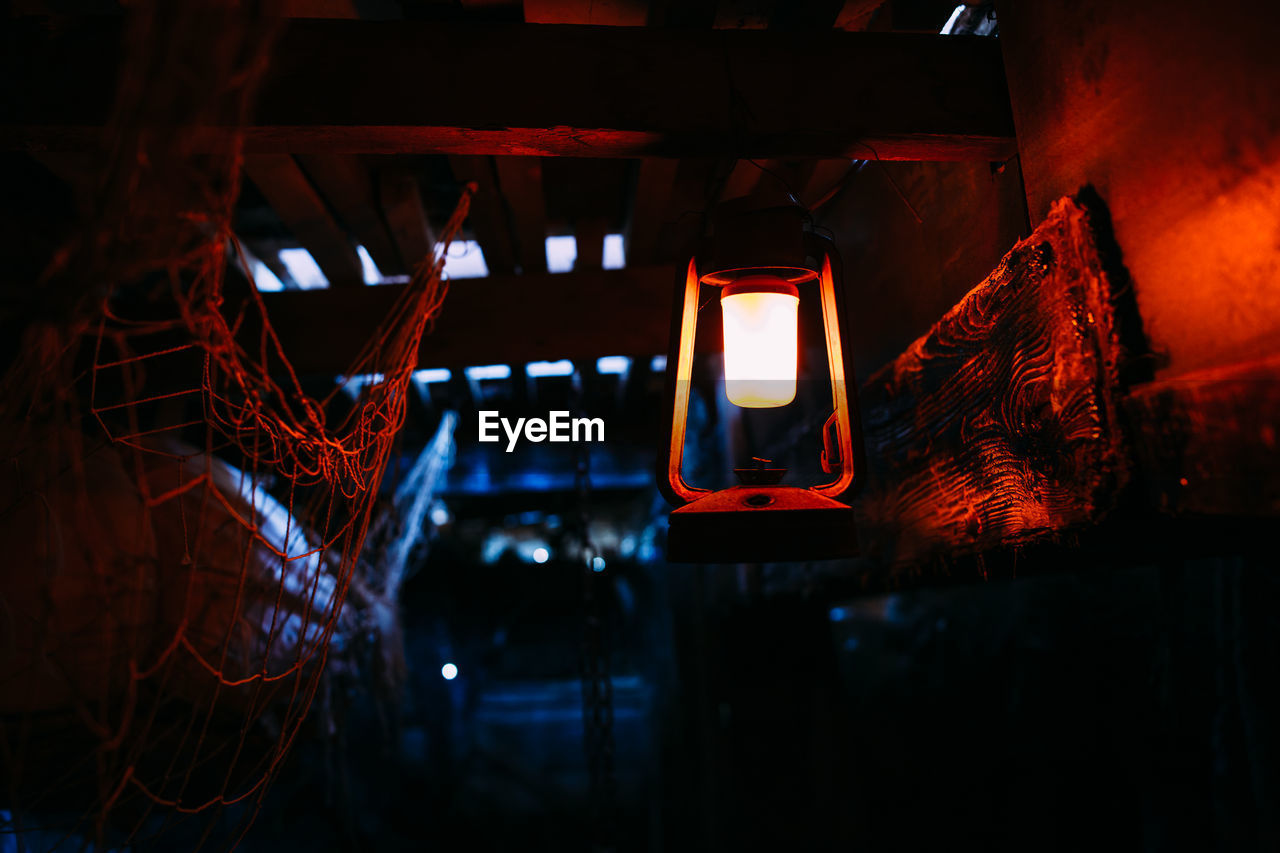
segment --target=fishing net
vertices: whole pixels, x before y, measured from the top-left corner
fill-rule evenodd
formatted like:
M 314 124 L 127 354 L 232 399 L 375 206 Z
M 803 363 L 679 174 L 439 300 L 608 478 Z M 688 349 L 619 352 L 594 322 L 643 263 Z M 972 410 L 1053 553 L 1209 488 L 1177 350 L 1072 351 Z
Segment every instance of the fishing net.
M 290 366 L 252 283 L 237 279 L 231 213 L 239 191 L 242 134 L 247 109 L 267 63 L 278 24 L 252 5 L 132 3 L 117 97 L 84 225 L 37 282 L 41 305 L 0 388 L 1 513 L 8 559 L 0 574 L 0 832 L 15 832 L 25 845 L 119 847 L 231 848 L 247 829 L 291 747 L 310 726 L 329 727 L 333 677 L 394 621 L 394 598 L 402 566 L 361 559 L 395 436 L 404 419 L 420 340 L 444 300 L 443 257 L 466 215 L 471 187 L 466 188 L 432 255 L 421 259 L 392 311 L 345 376 L 374 375 L 351 406 L 344 395 L 314 396 Z

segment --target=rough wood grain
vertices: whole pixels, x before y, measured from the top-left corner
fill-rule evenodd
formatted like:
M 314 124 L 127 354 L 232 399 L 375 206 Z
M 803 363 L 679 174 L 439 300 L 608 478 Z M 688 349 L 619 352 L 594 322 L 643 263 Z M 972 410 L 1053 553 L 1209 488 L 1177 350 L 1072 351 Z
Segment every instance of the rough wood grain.
M 897 359 L 869 379 L 862 394 L 870 490 L 860 505 L 866 542 L 890 562 L 917 561 L 943 552 L 950 555 L 1039 540 L 1101 519 L 1127 477 L 1115 411 L 1119 350 L 1109 281 L 1101 262 L 1087 211 L 1074 200 L 1062 199 L 1032 236 L 1018 243 L 997 269 Z
M 1004 160 L 1014 153 L 1013 128 L 999 45 L 987 40 L 876 33 L 697 30 L 555 25 L 439 24 L 411 21 L 291 20 L 282 30 L 245 135 L 246 150 L 272 152 L 508 154 L 599 157 L 770 156 Z M 34 27 L 14 34 L 12 54 L 2 59 L 7 76 L 23 82 L 8 89 L 0 117 L 0 148 L 32 150 L 102 145 L 101 131 L 112 97 L 119 38 L 110 26 L 69 27 L 54 38 Z M 434 69 L 468 69 L 438 86 L 423 82 L 424 56 Z M 211 141 L 225 137 L 225 130 L 209 129 Z M 420 96 L 405 97 L 406 85 Z

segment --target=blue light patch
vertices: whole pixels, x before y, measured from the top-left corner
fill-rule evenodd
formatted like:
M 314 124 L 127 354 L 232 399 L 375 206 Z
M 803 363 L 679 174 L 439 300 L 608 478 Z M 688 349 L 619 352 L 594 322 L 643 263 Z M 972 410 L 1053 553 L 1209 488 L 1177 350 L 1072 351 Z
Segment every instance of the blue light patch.
M 625 373 L 630 369 L 631 359 L 624 356 L 606 356 L 597 359 L 597 372 L 603 375 L 608 374 L 620 375 Z
M 320 289 L 329 287 L 329 283 L 313 257 L 306 249 L 300 248 L 283 249 L 278 252 L 278 258 L 286 268 L 289 274 L 301 289 Z
M 533 378 L 563 376 L 571 376 L 574 372 L 574 364 L 568 360 L 560 360 L 558 361 L 547 361 L 531 362 L 526 365 L 525 372 L 528 377 Z

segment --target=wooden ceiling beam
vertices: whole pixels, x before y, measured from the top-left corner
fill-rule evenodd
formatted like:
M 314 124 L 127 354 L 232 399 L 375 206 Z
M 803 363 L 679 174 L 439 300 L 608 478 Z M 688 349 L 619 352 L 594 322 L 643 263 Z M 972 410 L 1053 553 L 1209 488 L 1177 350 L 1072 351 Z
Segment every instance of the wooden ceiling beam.
M 261 240 L 249 238 L 240 238 L 245 249 L 250 255 L 263 263 L 277 278 L 286 289 L 292 290 L 301 289 L 279 257 L 280 245 L 272 241 Z
M 769 29 L 797 31 L 829 30 L 834 26 L 839 17 L 844 5 L 843 0 L 789 0 L 779 4 L 769 22 Z
M 608 270 L 585 270 L 556 274 L 492 276 L 488 278 L 453 280 L 434 331 L 423 339 L 418 366 L 460 368 L 473 365 L 503 363 L 516 365 L 535 360 L 586 359 L 607 355 L 650 356 L 666 352 L 675 267 L 659 266 Z M 386 285 L 354 291 L 333 289 L 261 294 L 284 350 L 297 370 L 306 375 L 336 375 L 345 371 L 404 289 L 404 285 Z M 699 345 L 712 350 L 720 345 L 711 323 L 706 335 L 700 335 Z
M 253 152 L 332 152 L 490 154 L 601 157 L 842 157 L 919 160 L 1003 160 L 1015 153 L 1013 126 L 998 40 L 887 33 L 814 32 L 364 21 L 292 20 L 285 25 L 256 100 L 254 119 L 244 131 L 246 149 Z M 49 35 L 34 27 L 9 42 L 18 47 L 2 60 L 9 77 L 26 80 L 0 116 L 0 148 L 34 150 L 100 146 L 113 95 L 119 31 L 100 23 Z M 431 87 L 430 97 L 406 98 L 394 81 L 419 79 L 424 54 L 439 68 L 466 68 L 469 72 L 450 85 Z M 225 137 L 227 130 L 209 128 L 209 146 Z
M 493 275 L 506 275 L 515 271 L 515 256 L 507 214 L 491 158 L 484 156 L 450 156 L 449 163 L 457 183 L 474 182 L 478 187 L 471 201 L 469 220 L 470 228 L 483 253 L 488 271 Z
M 805 208 L 812 208 L 829 200 L 838 192 L 853 172 L 855 162 L 846 158 L 815 161 L 804 182 L 796 187 L 797 199 Z
M 541 159 L 536 157 L 497 157 L 495 161 L 499 186 L 513 217 L 517 259 L 524 273 L 546 273 L 545 241 L 547 236 L 547 213 L 544 195 Z
M 835 20 L 834 27 L 839 30 L 853 32 L 866 30 L 880 8 L 885 4 L 886 0 L 845 0 Z
M 645 158 L 639 164 L 630 216 L 625 234 L 625 255 L 628 264 L 643 265 L 653 263 L 656 259 L 659 242 L 672 196 L 679 161 L 655 158 Z
M 740 159 L 735 164 L 720 193 L 720 202 L 744 196 L 750 195 L 761 182 L 762 178 L 765 174 L 764 169 L 777 167 L 773 161 L 754 162 L 748 159 Z
M 713 212 L 719 193 L 732 171 L 732 161 L 726 159 L 690 158 L 681 161 L 674 180 L 655 250 L 655 256 L 658 262 L 683 263 L 696 251 L 697 243 L 705 234 L 709 214 Z
M 766 29 L 778 3 L 778 0 L 718 0 L 713 26 L 718 29 Z
M 717 0 L 651 0 L 647 22 L 650 27 L 675 28 L 694 30 L 706 29 L 713 26 L 717 12 Z
M 266 198 L 290 232 L 311 255 L 331 285 L 338 288 L 363 286 L 363 275 L 361 262 L 345 231 L 334 221 L 323 201 L 292 157 L 286 154 L 265 155 L 259 154 L 245 156 L 245 172 Z
M 576 220 L 574 227 L 577 253 L 573 269 L 601 269 L 603 264 L 603 243 L 609 228 L 608 219 L 596 216 Z
M 523 0 L 523 12 L 525 23 L 540 24 L 575 24 L 603 26 L 646 26 L 649 7 L 649 0 Z
M 395 275 L 406 270 L 386 225 L 378 214 L 379 204 L 375 195 L 373 178 L 367 167 L 354 155 L 326 154 L 302 155 L 296 158 L 324 197 L 348 226 L 359 243 L 364 246 L 383 275 Z
M 428 219 L 417 180 L 407 172 L 395 170 L 385 170 L 380 176 L 380 199 L 390 230 L 406 268 L 411 271 L 426 257 L 432 253 L 435 245 L 435 238 Z

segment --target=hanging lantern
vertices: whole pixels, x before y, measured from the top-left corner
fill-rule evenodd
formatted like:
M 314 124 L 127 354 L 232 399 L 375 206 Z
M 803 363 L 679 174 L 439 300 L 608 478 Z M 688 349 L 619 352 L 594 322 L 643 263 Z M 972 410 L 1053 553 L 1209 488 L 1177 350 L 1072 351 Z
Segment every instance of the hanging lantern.
M 853 556 L 858 552 L 852 508 L 840 501 L 854 490 L 862 464 L 854 382 L 844 330 L 844 302 L 839 259 L 831 240 L 808 227 L 806 211 L 793 204 L 753 207 L 748 199 L 722 206 L 713 223 L 713 231 L 677 283 L 667 370 L 666 434 L 659 463 L 658 483 L 672 507 L 666 556 L 672 562 L 744 562 L 824 559 Z M 799 305 L 805 299 L 819 299 L 823 320 L 833 410 L 823 429 L 821 467 L 834 480 L 813 486 L 782 485 L 786 470 L 758 457 L 734 471 L 740 484 L 717 492 L 700 488 L 685 481 L 682 466 L 698 319 L 704 288 L 718 288 L 723 326 L 725 393 L 732 404 L 746 408 L 784 407 L 796 397 L 799 344 Z

